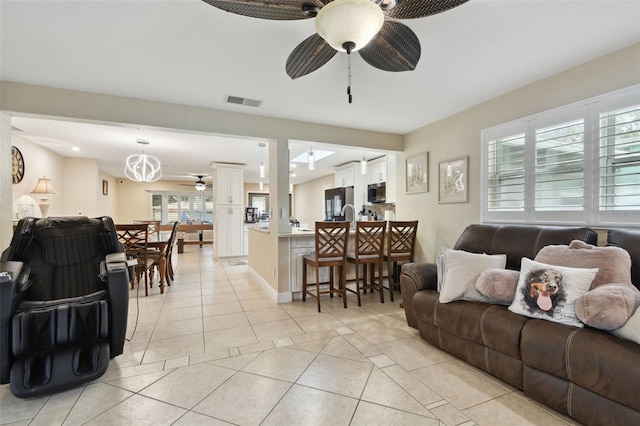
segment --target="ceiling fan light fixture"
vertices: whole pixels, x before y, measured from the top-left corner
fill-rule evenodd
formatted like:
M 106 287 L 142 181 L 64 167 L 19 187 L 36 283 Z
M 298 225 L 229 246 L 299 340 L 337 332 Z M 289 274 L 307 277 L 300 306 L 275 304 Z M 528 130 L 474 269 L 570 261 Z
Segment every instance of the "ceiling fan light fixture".
M 338 51 L 345 52 L 344 44 L 348 42 L 355 42 L 355 47 L 350 51 L 356 51 L 364 47 L 381 30 L 384 20 L 384 14 L 377 4 L 369 0 L 334 0 L 321 8 L 315 20 L 316 29 L 319 35 L 333 48 Z
M 203 180 L 203 177 L 205 177 L 201 175 L 197 175 L 198 179 L 195 183 L 195 189 L 198 191 L 204 191 L 206 188 L 206 184 Z

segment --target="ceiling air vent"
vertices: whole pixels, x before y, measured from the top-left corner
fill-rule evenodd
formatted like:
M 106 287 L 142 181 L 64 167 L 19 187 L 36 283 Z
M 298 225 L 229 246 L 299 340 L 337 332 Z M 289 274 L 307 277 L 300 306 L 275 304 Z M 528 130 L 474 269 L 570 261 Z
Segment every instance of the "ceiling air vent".
M 234 96 L 228 96 L 226 102 L 236 104 L 255 107 L 259 107 L 260 106 L 262 101 L 246 98 Z

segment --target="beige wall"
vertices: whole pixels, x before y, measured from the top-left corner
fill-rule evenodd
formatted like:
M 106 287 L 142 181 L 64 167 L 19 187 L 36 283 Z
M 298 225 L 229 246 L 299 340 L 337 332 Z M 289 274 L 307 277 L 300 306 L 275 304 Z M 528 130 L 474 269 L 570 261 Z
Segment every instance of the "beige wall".
M 97 207 L 97 213 L 101 216 L 106 216 L 115 217 L 117 213 L 117 192 L 118 188 L 116 185 L 116 179 L 112 176 L 101 171 L 98 171 L 98 184 Z M 103 194 L 103 182 L 107 181 L 107 195 Z
M 64 207 L 63 196 L 66 192 L 64 177 L 64 158 L 25 139 L 19 136 L 19 134 L 13 134 L 10 142 L 19 149 L 23 155 L 25 163 L 25 176 L 21 182 L 11 186 L 13 206 L 12 215 L 12 219 L 17 219 L 18 204 L 34 203 L 34 215 L 38 217 L 41 215 L 37 204 L 40 202 L 40 196 L 30 194 L 37 184 L 38 178 L 45 177 L 50 178 L 59 195 L 52 195 L 48 198 L 50 206 L 49 215 L 64 215 Z M 2 247 L 7 247 L 10 241 L 2 241 Z
M 97 160 L 93 159 L 65 157 L 63 159 L 65 173 L 63 177 L 64 184 L 63 209 L 62 215 L 67 216 L 78 215 L 82 215 L 90 217 L 95 217 L 99 215 L 97 203 L 98 193 L 103 193 L 98 191 L 99 176 Z
M 640 83 L 640 43 L 550 77 L 410 133 L 405 137 L 405 156 L 398 155 L 398 193 L 396 211 L 398 219 L 419 219 L 417 259 L 433 261 L 443 247 L 452 247 L 460 233 L 468 224 L 477 223 L 481 220 L 481 130 L 496 125 L 598 95 Z M 470 160 L 469 175 L 469 202 L 462 204 L 438 204 L 438 161 L 468 155 Z M 429 193 L 405 195 L 404 157 L 424 151 L 429 151 Z
M 324 221 L 324 190 L 327 188 L 333 188 L 335 183 L 335 178 L 334 173 L 302 184 L 294 185 L 293 200 L 293 209 L 294 217 L 302 224 L 306 224 L 313 229 L 315 221 Z

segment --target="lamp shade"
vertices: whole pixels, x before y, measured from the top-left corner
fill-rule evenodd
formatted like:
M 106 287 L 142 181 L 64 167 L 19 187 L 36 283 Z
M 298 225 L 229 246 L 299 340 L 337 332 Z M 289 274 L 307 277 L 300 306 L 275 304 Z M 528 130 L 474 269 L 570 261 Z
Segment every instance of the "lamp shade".
M 37 194 L 58 194 L 51 181 L 51 180 L 45 177 L 46 178 L 39 178 L 35 188 L 30 193 Z
M 355 43 L 355 47 L 350 51 L 357 51 L 366 45 L 381 29 L 384 21 L 384 15 L 380 7 L 370 0 L 334 0 L 321 8 L 315 19 L 315 25 L 318 33 L 334 50 L 345 52 L 344 43 L 349 42 Z

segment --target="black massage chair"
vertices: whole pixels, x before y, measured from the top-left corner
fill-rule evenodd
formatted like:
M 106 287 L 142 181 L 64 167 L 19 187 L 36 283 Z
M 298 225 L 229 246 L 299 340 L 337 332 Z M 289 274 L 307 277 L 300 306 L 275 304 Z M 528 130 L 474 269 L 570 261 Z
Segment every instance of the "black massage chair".
M 24 218 L 18 223 L 9 248 L 3 252 L 0 264 L 6 273 L 0 274 L 0 383 L 9 383 L 14 395 L 23 398 L 56 392 L 94 380 L 106 372 L 110 359 L 122 353 L 127 323 L 129 274 L 123 247 L 118 241 L 112 219 L 108 217 L 93 218 L 77 217 Z

